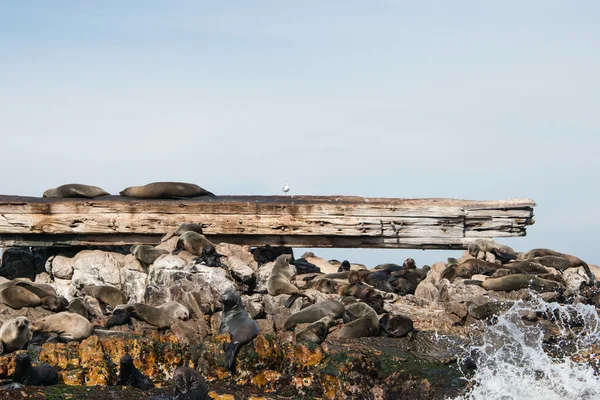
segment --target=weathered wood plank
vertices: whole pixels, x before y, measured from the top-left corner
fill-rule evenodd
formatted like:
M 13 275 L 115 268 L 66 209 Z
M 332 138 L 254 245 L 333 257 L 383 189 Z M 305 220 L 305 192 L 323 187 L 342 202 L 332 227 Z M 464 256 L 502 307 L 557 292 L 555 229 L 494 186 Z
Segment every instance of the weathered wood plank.
M 533 224 L 533 201 L 528 199 L 481 201 L 446 199 L 394 199 L 339 196 L 231 196 L 185 200 L 141 200 L 113 196 L 96 199 L 54 199 L 8 196 L 0 196 L 0 244 L 5 245 L 65 245 L 157 243 L 161 235 L 173 231 L 183 222 L 197 222 L 202 224 L 208 237 L 232 243 L 258 245 L 269 243 L 309 247 L 455 248 L 464 248 L 469 241 L 481 237 L 487 238 L 524 235 L 526 226 Z

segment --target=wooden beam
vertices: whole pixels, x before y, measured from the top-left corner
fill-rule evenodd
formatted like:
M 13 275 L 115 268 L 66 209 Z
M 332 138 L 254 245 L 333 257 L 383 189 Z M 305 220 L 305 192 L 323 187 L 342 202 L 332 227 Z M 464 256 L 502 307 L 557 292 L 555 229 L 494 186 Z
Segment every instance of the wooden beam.
M 488 237 L 524 236 L 526 226 L 533 224 L 533 201 L 528 199 L 485 201 L 446 199 L 397 199 L 338 196 L 229 196 L 183 200 L 143 200 L 112 196 L 94 199 L 56 199 L 10 196 L 0 196 L 0 245 L 8 246 L 77 245 L 119 245 L 139 243 L 156 244 L 165 233 L 173 231 L 183 222 L 197 222 L 202 224 L 206 235 L 216 241 L 253 245 L 274 244 L 308 247 L 450 248 L 465 248 L 473 238 Z

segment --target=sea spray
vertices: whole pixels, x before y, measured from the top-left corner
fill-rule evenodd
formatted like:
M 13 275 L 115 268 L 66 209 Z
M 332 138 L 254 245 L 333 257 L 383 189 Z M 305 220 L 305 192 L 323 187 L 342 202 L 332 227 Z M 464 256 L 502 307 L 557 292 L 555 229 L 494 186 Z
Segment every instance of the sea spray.
M 505 400 L 525 400 L 529 399 L 552 400 L 571 400 L 600 399 L 600 378 L 595 375 L 594 365 L 587 363 L 577 363 L 570 359 L 600 340 L 600 319 L 594 306 L 581 304 L 571 305 L 561 305 L 557 303 L 547 303 L 538 298 L 528 302 L 518 301 L 505 313 L 497 318 L 496 322 L 485 328 L 482 346 L 472 346 L 468 351 L 473 357 L 477 366 L 475 373 L 468 379 L 471 385 L 467 393 L 457 399 L 480 400 L 498 399 Z M 545 340 L 544 330 L 539 324 L 523 321 L 523 312 L 532 312 L 552 320 L 558 329 L 553 336 L 553 340 Z

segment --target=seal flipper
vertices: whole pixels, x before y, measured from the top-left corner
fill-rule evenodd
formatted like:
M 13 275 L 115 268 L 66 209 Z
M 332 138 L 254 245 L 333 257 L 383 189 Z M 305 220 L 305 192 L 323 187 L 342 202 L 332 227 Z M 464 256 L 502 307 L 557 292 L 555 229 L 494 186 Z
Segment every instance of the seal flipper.
M 463 283 L 466 285 L 475 285 L 482 286 L 483 281 L 477 280 L 463 280 Z
M 288 299 L 284 304 L 284 305 L 286 308 L 290 308 L 293 304 L 299 297 L 303 297 L 307 298 L 312 302 L 310 298 L 310 297 L 305 294 L 301 293 L 298 293 L 291 295 Z
M 232 342 L 234 341 L 230 342 L 226 350 L 225 358 L 226 366 L 226 367 L 229 371 L 233 372 L 235 368 L 235 358 L 242 344 L 239 342 Z
M 597 284 L 596 283 L 595 275 L 594 274 L 590 269 L 587 263 L 583 262 L 582 265 L 583 268 L 586 274 L 590 280 L 590 283 L 593 285 Z

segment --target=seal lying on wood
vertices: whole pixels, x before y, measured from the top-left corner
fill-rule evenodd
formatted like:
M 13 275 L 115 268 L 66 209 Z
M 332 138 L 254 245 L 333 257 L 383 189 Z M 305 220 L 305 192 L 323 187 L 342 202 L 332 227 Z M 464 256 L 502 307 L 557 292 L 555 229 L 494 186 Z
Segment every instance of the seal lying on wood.
M 99 187 L 87 185 L 79 184 L 65 184 L 67 185 L 62 185 L 56 188 L 52 188 L 47 190 L 43 193 L 43 197 L 56 198 L 75 198 L 79 197 L 88 198 L 93 198 L 102 196 L 106 196 L 110 195 L 109 193 Z
M 209 196 L 214 197 L 215 195 L 199 186 L 194 184 L 179 182 L 155 182 L 142 186 L 135 186 L 129 187 L 120 192 L 121 196 L 150 199 L 167 199 L 190 198 L 204 196 Z

